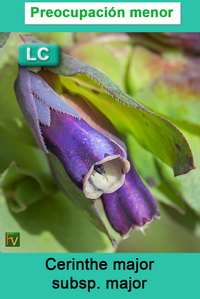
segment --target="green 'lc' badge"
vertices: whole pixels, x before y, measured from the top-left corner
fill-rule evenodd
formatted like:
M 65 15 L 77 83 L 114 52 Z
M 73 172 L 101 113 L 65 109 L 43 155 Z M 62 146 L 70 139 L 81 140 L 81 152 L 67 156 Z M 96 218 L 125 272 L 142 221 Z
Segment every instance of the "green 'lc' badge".
M 24 44 L 19 46 L 18 51 L 18 61 L 19 65 L 24 66 L 56 66 L 59 64 L 60 58 L 60 50 L 58 45 L 54 44 Z

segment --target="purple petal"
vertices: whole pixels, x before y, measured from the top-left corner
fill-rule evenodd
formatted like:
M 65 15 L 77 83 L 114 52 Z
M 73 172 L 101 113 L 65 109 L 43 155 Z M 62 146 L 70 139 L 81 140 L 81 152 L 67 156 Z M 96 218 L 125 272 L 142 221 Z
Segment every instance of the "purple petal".
M 29 71 L 24 67 L 20 67 L 19 70 L 18 76 L 15 82 L 15 91 L 19 105 L 34 137 L 37 143 L 44 151 L 48 153 L 45 143 L 41 134 L 39 122 L 43 123 L 48 125 L 50 120 L 49 115 L 49 109 L 41 109 L 41 103 L 36 103 L 37 100 L 43 103 L 48 107 L 74 116 L 75 117 L 80 118 L 80 114 L 61 99 L 55 91 L 38 75 L 34 73 Z
M 57 93 L 37 74 L 32 72 L 29 72 L 30 82 L 30 86 L 31 90 L 29 90 L 37 99 L 43 102 L 48 106 L 53 109 L 73 116 L 74 117 L 80 118 L 81 117 L 79 113 L 65 102 L 65 101 L 61 99 Z
M 34 97 L 37 113 L 38 118 L 40 122 L 40 123 L 46 126 L 50 126 L 51 117 L 50 114 L 50 108 L 44 104 L 44 103 L 40 101 L 35 98 Z
M 46 152 L 48 152 L 41 134 L 39 123 L 37 115 L 37 109 L 35 104 L 35 100 L 32 93 L 30 92 L 31 88 L 30 83 L 30 78 L 29 73 L 26 68 L 24 68 L 20 67 L 19 71 L 18 76 L 15 82 L 15 91 L 18 102 L 24 116 L 35 139 L 39 147 L 43 149 Z
M 149 191 L 140 178 L 132 164 L 130 171 L 126 174 L 126 178 L 123 186 L 116 191 L 111 194 L 103 194 L 102 197 L 103 205 L 108 219 L 111 225 L 116 231 L 122 235 L 127 234 L 131 228 L 137 228 L 142 227 L 148 223 L 151 222 L 152 218 L 158 216 L 156 203 L 153 197 Z
M 126 159 L 126 154 L 121 147 L 106 136 L 96 130 L 82 119 L 80 120 L 69 115 L 64 114 L 51 110 L 51 126 L 49 127 L 41 125 L 41 129 L 45 143 L 49 151 L 50 151 L 59 158 L 69 176 L 79 189 L 87 192 L 87 183 L 94 178 L 94 170 L 96 166 L 97 171 L 95 173 L 100 177 L 104 175 L 98 168 L 104 163 L 105 167 L 111 163 L 113 168 L 115 167 L 119 167 L 117 174 L 120 174 L 120 187 L 123 183 L 125 178 L 125 174 L 129 169 L 129 163 Z M 90 198 L 96 198 L 102 194 L 100 186 L 95 196 L 95 197 L 86 196 Z M 114 184 L 108 189 L 112 192 Z M 92 186 L 93 182 L 91 182 Z

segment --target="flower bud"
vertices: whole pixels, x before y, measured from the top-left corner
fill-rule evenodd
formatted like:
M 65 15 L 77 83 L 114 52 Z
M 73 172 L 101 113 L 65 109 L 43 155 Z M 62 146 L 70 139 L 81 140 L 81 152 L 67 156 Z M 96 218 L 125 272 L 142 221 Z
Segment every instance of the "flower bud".
M 116 191 L 111 194 L 103 194 L 102 199 L 105 212 L 110 223 L 114 230 L 115 230 L 122 235 L 126 235 L 132 228 L 141 228 L 145 226 L 152 221 L 153 218 L 158 218 L 159 216 L 157 209 L 156 203 L 153 197 L 149 191 L 140 178 L 132 164 L 131 169 L 127 175 L 123 186 Z

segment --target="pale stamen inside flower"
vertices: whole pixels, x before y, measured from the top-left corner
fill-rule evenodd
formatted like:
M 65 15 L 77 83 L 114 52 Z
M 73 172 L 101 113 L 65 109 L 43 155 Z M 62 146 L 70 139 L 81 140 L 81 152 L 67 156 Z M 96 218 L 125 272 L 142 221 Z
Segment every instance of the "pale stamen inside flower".
M 99 197 L 104 193 L 111 193 L 115 191 L 123 185 L 125 177 L 125 172 L 126 174 L 129 170 L 129 161 L 127 164 L 127 160 L 125 160 L 121 158 L 115 158 L 115 159 L 107 161 L 103 163 L 94 165 L 93 169 L 92 170 L 88 175 L 84 184 L 83 192 L 87 198 L 95 199 Z

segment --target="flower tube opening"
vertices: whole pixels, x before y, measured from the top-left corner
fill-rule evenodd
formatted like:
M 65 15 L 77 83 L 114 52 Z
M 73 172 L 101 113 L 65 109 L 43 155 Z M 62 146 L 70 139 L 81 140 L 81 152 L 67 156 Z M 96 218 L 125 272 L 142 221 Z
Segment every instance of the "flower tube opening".
M 84 195 L 88 198 L 96 198 L 100 197 L 104 193 L 111 193 L 115 191 L 123 185 L 125 178 L 125 174 L 130 170 L 130 165 L 128 161 L 124 159 L 118 155 L 116 156 L 108 157 L 102 161 L 95 164 L 91 169 L 84 179 L 83 188 Z

